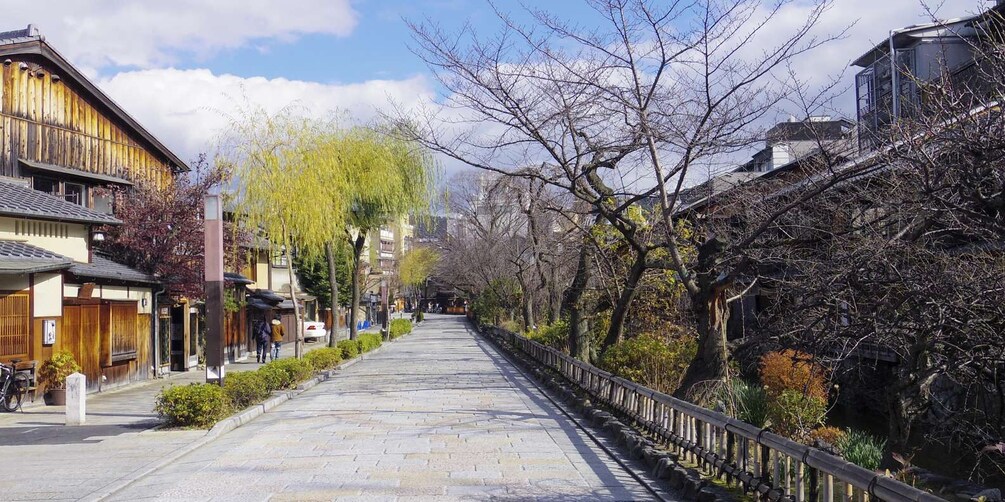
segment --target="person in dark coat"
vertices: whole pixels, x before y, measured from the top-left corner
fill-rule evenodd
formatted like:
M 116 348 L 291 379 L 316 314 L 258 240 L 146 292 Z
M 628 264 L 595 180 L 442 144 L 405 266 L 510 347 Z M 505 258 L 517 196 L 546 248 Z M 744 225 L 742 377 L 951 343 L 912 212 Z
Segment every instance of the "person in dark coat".
M 265 363 L 269 353 L 269 348 L 271 344 L 271 328 L 264 318 L 257 321 L 255 326 L 256 356 L 256 362 Z

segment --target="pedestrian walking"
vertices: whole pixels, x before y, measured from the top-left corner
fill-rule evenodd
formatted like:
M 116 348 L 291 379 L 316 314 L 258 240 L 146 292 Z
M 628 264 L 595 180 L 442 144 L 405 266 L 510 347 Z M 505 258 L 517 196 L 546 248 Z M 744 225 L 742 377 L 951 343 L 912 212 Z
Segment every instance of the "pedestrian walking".
M 271 330 L 269 325 L 264 318 L 257 322 L 255 329 L 256 353 L 256 361 L 264 364 L 269 353 L 269 348 L 271 340 Z
M 271 339 L 272 345 L 271 360 L 275 360 L 279 358 L 279 355 L 281 344 L 285 335 L 284 327 L 279 319 L 273 319 L 271 329 Z

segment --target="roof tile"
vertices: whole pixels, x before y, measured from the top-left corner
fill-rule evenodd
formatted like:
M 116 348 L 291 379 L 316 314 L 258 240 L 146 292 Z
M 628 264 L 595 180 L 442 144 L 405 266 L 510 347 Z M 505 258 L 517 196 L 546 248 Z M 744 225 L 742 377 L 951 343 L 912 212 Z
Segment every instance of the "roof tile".
M 102 224 L 121 224 L 119 220 L 110 215 L 100 213 L 43 192 L 11 183 L 0 182 L 0 215 L 20 217 L 30 217 L 61 221 Z

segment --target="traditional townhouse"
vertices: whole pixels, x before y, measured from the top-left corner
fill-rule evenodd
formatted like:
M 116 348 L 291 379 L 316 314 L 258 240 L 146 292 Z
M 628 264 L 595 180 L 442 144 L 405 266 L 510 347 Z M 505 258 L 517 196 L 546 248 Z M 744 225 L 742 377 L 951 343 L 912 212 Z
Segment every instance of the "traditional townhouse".
M 118 264 L 96 251 L 95 244 L 103 238 L 97 226 L 115 225 L 113 197 L 100 189 L 108 187 L 128 188 L 142 181 L 161 188 L 189 167 L 70 63 L 31 26 L 24 29 L 0 33 L 0 174 L 6 180 L 1 184 L 0 259 L 6 264 L 0 273 L 0 360 L 23 359 L 41 361 L 60 348 L 70 350 L 84 369 L 91 391 L 152 376 L 151 370 L 175 355 L 190 362 L 197 346 L 189 305 L 169 302 L 162 308 L 154 310 L 158 290 L 153 278 Z
M 0 179 L 0 361 L 43 361 L 60 349 L 72 352 L 88 379 L 89 390 L 96 390 L 148 378 L 153 360 L 152 336 L 155 295 L 159 290 L 155 278 L 116 263 L 94 249 L 94 244 L 102 238 L 98 227 L 120 223 L 114 217 L 30 188 L 24 180 Z

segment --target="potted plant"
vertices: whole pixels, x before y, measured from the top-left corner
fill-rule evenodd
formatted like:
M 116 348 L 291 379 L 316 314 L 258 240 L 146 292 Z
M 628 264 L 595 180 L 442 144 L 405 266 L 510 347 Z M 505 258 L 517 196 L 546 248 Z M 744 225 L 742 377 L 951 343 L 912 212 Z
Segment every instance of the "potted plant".
M 46 391 L 44 398 L 47 405 L 65 405 L 65 398 L 66 378 L 70 375 L 81 370 L 72 353 L 66 350 L 62 350 L 53 354 L 51 358 L 43 361 L 38 371 L 38 382 Z

